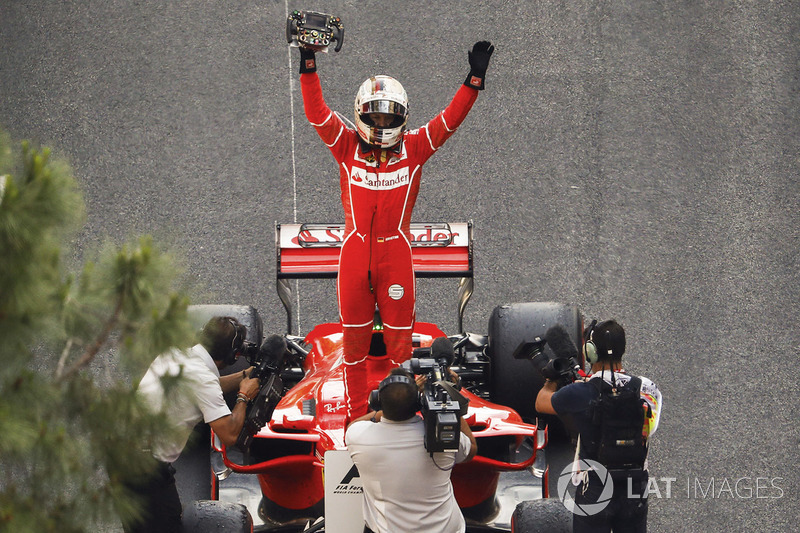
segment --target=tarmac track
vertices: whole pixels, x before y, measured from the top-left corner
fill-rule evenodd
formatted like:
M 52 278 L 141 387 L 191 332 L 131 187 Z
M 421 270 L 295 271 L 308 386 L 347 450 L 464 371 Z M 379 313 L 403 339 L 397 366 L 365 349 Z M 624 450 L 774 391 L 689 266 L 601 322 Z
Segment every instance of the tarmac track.
M 514 301 L 560 301 L 578 304 L 588 317 L 617 318 L 628 330 L 628 368 L 655 379 L 664 393 L 665 410 L 651 449 L 651 470 L 661 497 L 651 496 L 650 531 L 788 531 L 796 528 L 799 476 L 797 348 L 799 219 L 798 214 L 798 84 L 800 9 L 795 2 L 702 1 L 494 2 L 490 3 L 438 2 L 192 2 L 2 0 L 0 8 L 0 123 L 16 138 L 32 138 L 70 159 L 84 187 L 89 214 L 87 227 L 74 244 L 76 260 L 107 235 L 119 241 L 132 234 L 153 233 L 183 249 L 199 302 L 251 303 L 260 309 L 268 332 L 283 331 L 286 320 L 274 290 L 273 222 L 341 221 L 334 163 L 302 114 L 295 56 L 283 41 L 285 14 L 298 7 L 340 15 L 347 29 L 343 51 L 319 58 L 319 70 L 328 104 L 349 117 L 356 88 L 369 74 L 386 73 L 401 79 L 411 98 L 411 127 L 420 126 L 448 103 L 468 69 L 466 52 L 475 40 L 489 39 L 497 46 L 484 90 L 462 128 L 426 166 L 415 221 L 475 221 L 476 291 L 466 315 L 466 329 L 485 334 L 492 307 Z M 337 319 L 332 282 L 299 284 L 299 329 L 304 332 L 317 322 Z M 418 317 L 455 330 L 455 284 L 420 282 Z

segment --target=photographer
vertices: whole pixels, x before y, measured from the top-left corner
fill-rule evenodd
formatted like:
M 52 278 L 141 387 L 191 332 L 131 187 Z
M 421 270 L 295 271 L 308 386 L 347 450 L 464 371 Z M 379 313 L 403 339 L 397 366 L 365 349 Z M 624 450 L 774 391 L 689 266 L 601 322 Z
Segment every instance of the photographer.
M 648 477 L 646 456 L 649 437 L 654 433 L 658 424 L 661 404 L 661 393 L 653 382 L 646 378 L 629 376 L 622 368 L 622 358 L 626 344 L 624 328 L 612 319 L 594 326 L 595 322 L 587 329 L 584 353 L 586 360 L 592 364 L 590 377 L 559 388 L 555 381 L 547 380 L 537 396 L 535 407 L 539 413 L 571 417 L 578 429 L 578 455 L 580 459 L 594 461 L 604 466 L 613 481 L 613 494 L 609 503 L 600 512 L 586 516 L 573 513 L 573 533 L 593 532 L 638 533 L 647 531 L 647 496 Z M 577 505 L 597 503 L 605 482 L 591 468 L 579 473 L 582 485 L 578 487 L 574 498 Z
M 204 420 L 227 447 L 235 444 L 244 423 L 247 403 L 259 392 L 259 380 L 246 377 L 246 371 L 221 377 L 219 370 L 236 362 L 243 349 L 247 329 L 233 317 L 214 317 L 202 328 L 199 344 L 183 351 L 175 349 L 156 357 L 139 384 L 138 393 L 153 412 L 163 412 L 173 430 L 161 440 L 151 443 L 151 453 L 155 460 L 154 472 L 141 479 L 127 479 L 124 485 L 143 502 L 143 516 L 136 523 L 124 524 L 125 532 L 180 532 L 182 507 L 175 483 L 173 462 L 178 459 L 196 424 Z M 231 412 L 223 397 L 223 393 L 238 390 L 236 405 Z M 177 378 L 181 378 L 171 387 L 166 384 Z
M 346 432 L 345 439 L 352 458 L 358 469 L 363 483 L 365 532 L 390 533 L 401 531 L 418 531 L 452 533 L 465 531 L 465 522 L 454 496 L 449 474 L 455 464 L 472 459 L 477 454 L 477 443 L 465 420 L 461 418 L 461 436 L 457 452 L 428 453 L 424 447 L 425 432 L 423 420 L 417 413 L 419 407 L 419 388 L 412 374 L 401 368 L 396 368 L 381 382 L 378 391 L 381 410 L 366 415 L 351 423 Z
M 398 81 L 388 76 L 372 76 L 359 87 L 355 101 L 355 130 L 325 104 L 318 75 L 315 51 L 300 46 L 300 80 L 306 116 L 334 157 L 340 172 L 339 184 L 345 216 L 345 237 L 341 250 L 337 282 L 338 304 L 343 331 L 347 415 L 349 421 L 366 412 L 368 394 L 366 362 L 373 328 L 373 316 L 377 305 L 383 320 L 385 341 L 389 358 L 397 365 L 410 358 L 412 349 L 412 332 L 415 316 L 415 278 L 412 261 L 410 226 L 412 212 L 420 187 L 422 165 L 438 150 L 463 122 L 484 86 L 484 79 L 494 47 L 489 42 L 480 41 L 468 53 L 470 72 L 447 108 L 421 128 L 407 131 L 408 101 L 406 91 Z

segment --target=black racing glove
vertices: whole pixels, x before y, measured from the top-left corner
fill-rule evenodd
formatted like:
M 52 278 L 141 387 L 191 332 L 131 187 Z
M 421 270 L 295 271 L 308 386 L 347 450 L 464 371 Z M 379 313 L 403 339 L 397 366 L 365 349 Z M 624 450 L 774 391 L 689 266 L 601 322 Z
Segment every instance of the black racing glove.
M 479 90 L 484 90 L 484 81 L 490 58 L 494 50 L 494 46 L 489 41 L 479 41 L 474 45 L 472 50 L 468 52 L 468 57 L 471 69 L 464 83 L 466 86 Z
M 315 52 L 312 50 L 304 47 L 300 47 L 300 59 L 301 57 L 299 73 L 311 73 L 316 72 L 316 65 Z

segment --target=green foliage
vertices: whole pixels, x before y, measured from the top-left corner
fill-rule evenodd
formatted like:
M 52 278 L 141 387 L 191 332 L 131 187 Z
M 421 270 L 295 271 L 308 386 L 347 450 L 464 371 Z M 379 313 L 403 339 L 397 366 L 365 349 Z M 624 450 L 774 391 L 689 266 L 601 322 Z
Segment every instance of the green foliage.
M 77 185 L 65 165 L 50 162 L 49 151 L 37 152 L 23 142 L 21 161 L 14 161 L 10 153 L 10 144 L 6 135 L 0 133 L 0 171 L 3 193 L 0 199 L 0 251 L 3 255 L 0 270 L 0 335 L 4 342 L 2 356 L 7 352 L 15 358 L 23 357 L 24 347 L 29 344 L 38 333 L 42 323 L 52 316 L 58 305 L 53 289 L 60 284 L 60 242 L 81 223 L 83 216 L 83 204 Z M 18 170 L 18 178 L 5 173 Z
M 84 206 L 79 188 L 67 164 L 52 159 L 48 150 L 35 150 L 25 143 L 15 150 L 6 134 L 0 133 L 0 367 L 0 532 L 93 531 L 119 514 L 127 518 L 138 512 L 137 502 L 128 499 L 119 478 L 144 472 L 152 458 L 140 453 L 153 435 L 167 431 L 163 417 L 149 412 L 135 394 L 136 383 L 154 357 L 169 348 L 189 346 L 192 334 L 187 315 L 188 296 L 173 288 L 181 270 L 179 261 L 145 236 L 119 247 L 109 243 L 76 273 L 66 272 L 61 260 L 64 245 L 80 227 L 84 219 Z

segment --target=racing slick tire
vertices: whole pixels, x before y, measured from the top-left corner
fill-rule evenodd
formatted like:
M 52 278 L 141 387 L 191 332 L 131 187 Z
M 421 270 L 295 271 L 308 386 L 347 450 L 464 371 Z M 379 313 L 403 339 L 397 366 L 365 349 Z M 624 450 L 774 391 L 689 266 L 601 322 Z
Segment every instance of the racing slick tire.
M 512 533 L 570 533 L 572 529 L 572 513 L 558 500 L 551 497 L 539 500 L 526 501 L 518 504 L 512 515 L 511 528 Z
M 550 302 L 535 302 L 531 303 L 515 303 L 495 307 L 490 317 L 488 332 L 489 337 L 488 354 L 490 358 L 489 379 L 489 392 L 491 401 L 514 409 L 527 421 L 532 421 L 537 415 L 535 408 L 535 399 L 545 380 L 529 360 L 514 359 L 513 354 L 517 347 L 523 342 L 533 341 L 536 337 L 542 337 L 550 327 L 559 324 L 564 327 L 577 347 L 581 347 L 583 328 L 582 315 L 576 306 Z M 582 365 L 583 357 L 579 355 Z
M 183 514 L 183 533 L 251 533 L 253 529 L 253 520 L 246 507 L 241 504 L 209 500 L 199 500 L 185 506 Z

